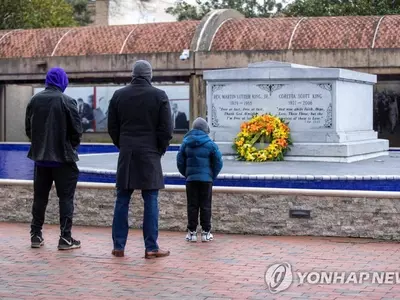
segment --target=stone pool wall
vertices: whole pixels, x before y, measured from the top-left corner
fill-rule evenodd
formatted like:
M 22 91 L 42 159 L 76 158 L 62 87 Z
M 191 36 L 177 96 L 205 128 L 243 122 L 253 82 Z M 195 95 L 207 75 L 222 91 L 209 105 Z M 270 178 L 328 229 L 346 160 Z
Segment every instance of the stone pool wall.
M 213 193 L 213 232 L 270 235 L 299 235 L 322 236 L 363 237 L 400 240 L 400 201 L 395 199 L 356 198 L 344 197 L 326 197 L 285 195 Z M 76 194 L 74 224 L 79 225 L 102 226 L 111 226 L 112 222 L 115 194 L 114 190 L 79 188 Z M 0 221 L 13 222 L 31 222 L 32 186 L 13 186 L 1 185 L 0 190 Z M 160 191 L 160 216 L 159 227 L 163 230 L 185 231 L 186 221 L 186 197 L 184 192 Z M 135 191 L 130 210 L 130 220 L 132 228 L 141 228 L 143 208 L 140 192 Z M 53 189 L 50 197 L 46 217 L 46 223 L 58 224 L 59 220 L 58 211 L 58 200 Z M 289 209 L 311 209 L 311 219 L 289 218 Z

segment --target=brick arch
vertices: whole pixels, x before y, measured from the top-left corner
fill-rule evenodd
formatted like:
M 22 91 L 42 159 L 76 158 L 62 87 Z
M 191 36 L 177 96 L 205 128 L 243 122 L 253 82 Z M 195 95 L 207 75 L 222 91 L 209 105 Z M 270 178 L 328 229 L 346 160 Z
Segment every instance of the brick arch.
M 359 16 L 304 18 L 263 18 L 250 19 L 226 18 L 213 32 L 204 34 L 212 34 L 211 43 L 210 51 L 264 51 L 322 49 L 346 49 L 387 48 L 400 49 L 400 14 L 390 16 Z M 109 26 L 92 26 L 72 28 L 59 28 L 24 30 L 0 30 L 0 58 L 21 58 L 57 56 L 74 56 L 115 54 L 180 52 L 184 49 L 190 49 L 196 38 L 195 34 L 202 21 L 185 21 L 180 22 Z
M 392 16 L 384 16 L 380 24 L 376 35 L 374 48 L 400 48 L 400 15 L 394 15 Z
M 31 57 L 43 57 L 50 56 L 59 39 L 63 36 L 63 34 L 69 30 L 68 28 L 54 28 L 50 29 L 17 30 L 6 33 L 0 41 L 0 58 L 8 58 Z
M 196 29 L 200 21 L 186 21 L 184 22 L 154 23 L 138 26 L 131 34 L 124 47 L 122 53 L 149 53 L 172 52 L 182 52 L 183 49 L 189 49 Z
M 122 26 L 93 26 L 74 28 L 64 36 L 53 55 L 56 56 L 77 56 L 111 54 L 117 54 L 119 53 L 125 39 L 128 35 L 130 31 L 136 27 L 136 25 L 124 25 Z
M 278 50 L 287 49 L 293 31 L 301 18 L 267 18 L 263 19 L 259 18 L 254 19 L 230 20 L 224 23 L 218 31 L 215 36 L 212 44 L 211 51 L 247 50 Z
M 11 30 L 0 30 L 0 39 L 1 39 L 5 36 L 11 32 L 13 31 Z
M 308 18 L 303 20 L 299 26 L 293 38 L 292 45 L 292 50 L 301 49 L 361 49 L 370 48 L 372 44 L 376 27 L 380 19 L 380 16 L 359 16 L 357 17 L 328 17 Z
M 375 48 L 400 48 L 400 16 L 385 16 L 380 24 L 381 16 L 347 16 L 345 17 L 324 17 L 302 18 L 279 18 L 257 19 L 230 20 L 223 24 L 215 36 L 211 51 L 250 50 L 285 50 L 289 48 L 294 50 L 317 49 L 361 49 L 370 48 L 373 44 L 376 29 L 378 32 L 376 39 Z
M 184 49 L 189 49 L 193 36 L 199 21 L 187 21 L 185 22 L 159 23 L 132 25 L 106 26 L 93 26 L 70 28 L 59 28 L 12 31 L 0 31 L 0 58 L 64 56 L 77 56 L 110 54 L 131 53 L 181 52 Z

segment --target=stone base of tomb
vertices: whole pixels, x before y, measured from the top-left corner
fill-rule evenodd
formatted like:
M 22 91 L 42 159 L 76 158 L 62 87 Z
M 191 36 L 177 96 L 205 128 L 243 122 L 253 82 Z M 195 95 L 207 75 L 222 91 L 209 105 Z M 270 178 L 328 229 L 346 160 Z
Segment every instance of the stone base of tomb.
M 349 163 L 388 155 L 389 145 L 388 140 L 380 139 L 376 139 L 372 140 L 341 143 L 293 143 L 290 150 L 285 157 L 285 160 L 290 161 L 303 161 L 326 162 L 336 162 Z M 232 147 L 232 143 L 226 142 L 216 142 L 220 150 L 226 159 L 234 159 L 236 154 Z

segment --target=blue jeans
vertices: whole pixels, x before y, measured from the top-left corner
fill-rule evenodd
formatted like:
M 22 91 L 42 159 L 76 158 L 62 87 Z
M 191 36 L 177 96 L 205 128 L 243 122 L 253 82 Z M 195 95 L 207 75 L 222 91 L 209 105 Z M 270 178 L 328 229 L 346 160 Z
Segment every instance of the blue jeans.
M 158 216 L 159 212 L 158 207 L 158 190 L 142 190 L 142 196 L 144 203 L 143 229 L 143 233 L 145 248 L 147 252 L 156 251 L 159 249 L 157 242 L 158 236 Z M 115 205 L 114 215 L 112 229 L 112 237 L 114 245 L 114 250 L 124 250 L 127 240 L 129 228 L 128 217 L 129 205 L 133 190 L 126 190 L 117 188 L 117 197 Z

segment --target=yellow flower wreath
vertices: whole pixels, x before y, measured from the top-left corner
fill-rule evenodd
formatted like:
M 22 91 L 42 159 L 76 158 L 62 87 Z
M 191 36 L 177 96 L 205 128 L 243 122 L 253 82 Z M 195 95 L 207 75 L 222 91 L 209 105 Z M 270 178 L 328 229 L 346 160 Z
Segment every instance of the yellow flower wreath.
M 280 118 L 270 114 L 265 114 L 263 115 L 255 115 L 247 122 L 241 123 L 241 130 L 236 137 L 234 143 L 234 148 L 238 155 L 239 160 L 262 162 L 265 161 L 279 161 L 283 160 L 284 156 L 289 149 L 289 145 L 292 145 L 290 134 L 290 130 L 288 124 Z M 254 145 L 261 147 L 261 149 L 257 149 Z

